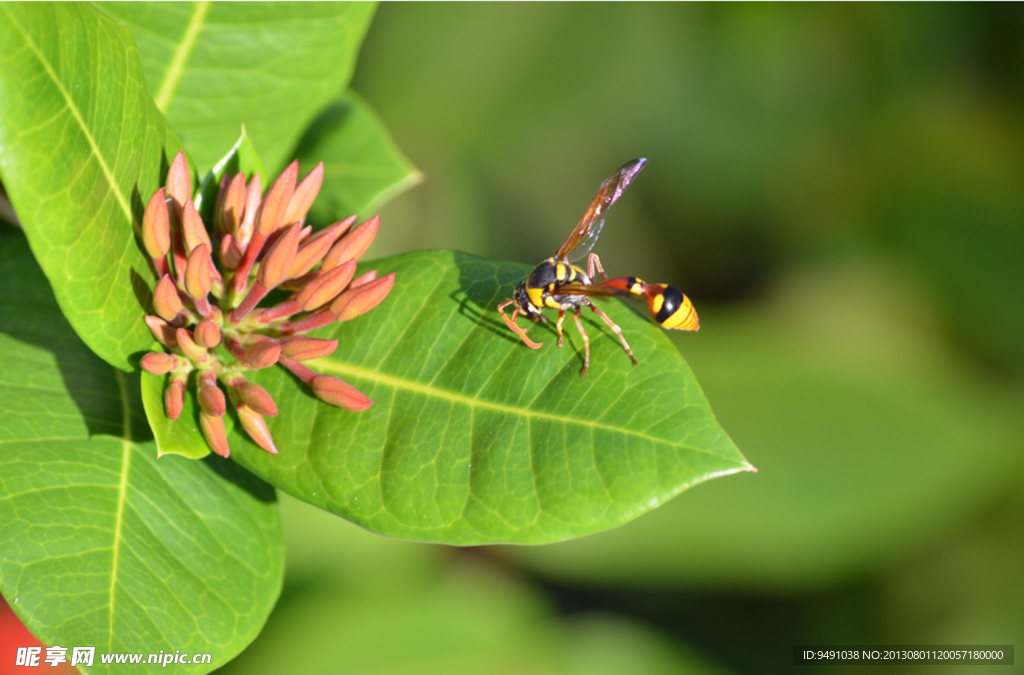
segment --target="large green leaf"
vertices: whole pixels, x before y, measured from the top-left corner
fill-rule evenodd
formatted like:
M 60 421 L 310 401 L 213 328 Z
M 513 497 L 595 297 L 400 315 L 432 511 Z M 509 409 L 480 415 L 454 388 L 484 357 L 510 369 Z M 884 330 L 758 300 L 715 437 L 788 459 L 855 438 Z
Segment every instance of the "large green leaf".
M 380 121 L 367 103 L 353 92 L 348 92 L 320 115 L 305 133 L 296 152 L 303 173 L 308 172 L 320 161 L 324 162 L 324 181 L 320 195 L 310 211 L 311 221 L 322 226 L 356 213 L 365 216 L 389 199 L 422 181 L 423 177 L 401 153 L 390 138 Z
M 323 329 L 320 335 L 339 338 L 340 346 L 333 356 L 309 363 L 316 370 L 342 377 L 362 390 L 376 403 L 366 412 L 353 413 L 323 404 L 279 366 L 260 371 L 255 379 L 275 397 L 281 414 L 269 424 L 281 454 L 272 457 L 236 433 L 231 440 L 239 459 L 266 480 L 297 497 L 341 515 L 381 534 L 453 544 L 552 542 L 612 527 L 633 519 L 702 480 L 751 468 L 717 423 L 690 369 L 662 330 L 618 302 L 609 303 L 608 314 L 622 326 L 641 365 L 633 368 L 614 335 L 590 317 L 585 322 L 593 339 L 590 375 L 581 378 L 582 344 L 570 325 L 564 350 L 556 349 L 552 325 L 531 327 L 531 334 L 547 343 L 539 352 L 527 348 L 507 329 L 493 309 L 531 269 L 527 265 L 491 261 L 449 250 L 406 254 L 374 263 L 382 273 L 396 271 L 396 286 L 386 302 L 362 318 Z
M 374 3 L 227 3 L 193 2 L 169 3 L 99 3 L 104 10 L 129 28 L 138 42 L 147 83 L 157 106 L 184 140 L 199 171 L 206 172 L 236 138 L 243 123 L 271 171 L 282 164 L 311 119 L 343 91 L 352 74 L 358 50 L 374 10 Z
M 513 549 L 508 552 L 537 571 L 575 583 L 743 587 L 780 591 L 828 587 L 871 574 L 932 545 L 990 505 L 1019 474 L 1020 399 L 994 386 L 907 317 L 916 317 L 928 303 L 896 274 L 869 268 L 819 271 L 789 280 L 786 292 L 762 310 L 709 315 L 688 352 L 719 415 L 762 472 L 755 479 L 719 481 L 620 530 L 541 549 Z
M 22 236 L 4 226 L 0 238 L 0 398 L 0 590 L 31 631 L 48 645 L 94 646 L 98 650 L 90 672 L 117 672 L 100 664 L 100 654 L 112 652 L 211 653 L 211 665 L 180 667 L 175 672 L 206 672 L 232 658 L 259 632 L 279 593 L 283 571 L 283 536 L 272 488 L 227 461 L 197 462 L 174 456 L 158 459 L 139 403 L 138 380 L 100 361 L 75 335 L 63 317 Z M 159 665 L 140 670 L 161 672 Z
M 131 369 L 129 356 L 150 346 L 154 339 L 140 319 L 144 307 L 150 304 L 152 271 L 134 235 L 133 225 L 141 221 L 143 202 L 161 184 L 161 170 L 180 145 L 151 101 L 144 84 L 132 35 L 86 3 L 7 3 L 0 5 L 0 174 L 36 257 L 50 281 L 63 312 L 83 340 L 104 360 L 124 370 Z

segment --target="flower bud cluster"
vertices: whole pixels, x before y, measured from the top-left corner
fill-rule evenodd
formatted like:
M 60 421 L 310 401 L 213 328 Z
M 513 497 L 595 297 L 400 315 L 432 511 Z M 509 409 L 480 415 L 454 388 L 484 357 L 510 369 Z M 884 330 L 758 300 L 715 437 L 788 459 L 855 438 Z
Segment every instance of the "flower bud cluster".
M 164 396 L 165 412 L 173 420 L 180 416 L 190 381 L 195 389 L 201 430 L 213 451 L 227 458 L 230 452 L 223 420 L 229 400 L 247 434 L 268 453 L 278 452 L 264 418 L 278 415 L 276 403 L 263 387 L 247 380 L 244 373 L 280 364 L 308 386 L 323 401 L 354 412 L 367 409 L 373 401 L 338 377 L 317 373 L 301 362 L 330 355 L 338 342 L 305 335 L 332 322 L 354 319 L 381 303 L 393 287 L 394 273 L 378 278 L 376 269 L 356 276 L 356 264 L 378 234 L 379 218 L 375 217 L 354 228 L 355 215 L 314 233 L 304 220 L 323 182 L 322 162 L 298 183 L 298 161 L 293 162 L 263 195 L 259 174 L 247 182 L 243 174 L 224 175 L 215 205 L 212 230 L 208 230 L 193 203 L 191 177 L 183 152 L 179 152 L 169 169 L 166 184 L 150 198 L 142 220 L 142 241 L 158 278 L 152 299 L 156 315 L 145 316 L 146 324 L 168 351 L 145 354 L 141 361 L 142 368 L 153 375 L 168 375 Z M 275 305 L 260 308 L 260 303 L 275 289 L 289 293 Z

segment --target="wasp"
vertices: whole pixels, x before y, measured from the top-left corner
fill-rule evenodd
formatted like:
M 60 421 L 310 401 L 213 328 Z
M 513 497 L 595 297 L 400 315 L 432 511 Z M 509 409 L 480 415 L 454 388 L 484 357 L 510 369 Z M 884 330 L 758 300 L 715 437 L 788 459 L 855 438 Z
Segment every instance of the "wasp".
M 586 376 L 590 360 L 589 339 L 580 319 L 582 306 L 590 308 L 614 331 L 634 366 L 638 364 L 619 326 L 591 301 L 591 297 L 629 296 L 646 299 L 652 319 L 666 329 L 696 331 L 699 327 L 698 317 L 690 299 L 674 286 L 663 284 L 649 284 L 636 277 L 607 277 L 598 256 L 591 251 L 603 228 L 608 210 L 618 199 L 647 162 L 646 158 L 638 158 L 625 164 L 601 185 L 600 189 L 581 219 L 555 254 L 536 266 L 525 281 L 517 285 L 512 299 L 500 304 L 497 308 L 506 324 L 529 348 L 538 349 L 543 345 L 531 339 L 517 323 L 520 313 L 535 322 L 548 322 L 541 310 L 547 308 L 559 310 L 555 326 L 558 337 L 558 348 L 563 346 L 563 324 L 567 311 L 573 310 L 573 319 L 584 342 L 585 357 L 581 375 Z M 572 263 L 581 261 L 586 256 L 587 271 Z M 510 319 L 503 310 L 514 303 L 515 307 Z M 594 284 L 599 274 L 601 281 Z

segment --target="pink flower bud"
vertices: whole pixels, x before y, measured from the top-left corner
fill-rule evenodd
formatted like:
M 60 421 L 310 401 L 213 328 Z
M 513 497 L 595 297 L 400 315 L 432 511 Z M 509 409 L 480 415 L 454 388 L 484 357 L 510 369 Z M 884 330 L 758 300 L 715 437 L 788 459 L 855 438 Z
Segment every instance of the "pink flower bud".
M 197 344 L 203 347 L 210 349 L 219 345 L 222 337 L 221 329 L 214 320 L 204 319 L 197 324 L 194 333 L 194 337 Z
M 224 394 L 216 384 L 208 384 L 199 387 L 197 397 L 200 406 L 203 412 L 214 417 L 222 417 L 226 411 L 226 400 Z
M 169 252 L 171 243 L 170 234 L 169 217 L 163 187 L 150 198 L 143 216 L 142 231 L 143 242 L 149 256 L 154 259 L 162 258 Z
M 182 234 L 185 244 L 185 251 L 188 255 L 197 247 L 204 244 L 212 251 L 212 244 L 203 222 L 195 208 L 191 200 L 188 200 L 185 205 L 182 217 Z
M 201 429 L 204 436 L 211 449 L 219 455 L 226 458 L 230 456 L 230 448 L 227 440 L 223 417 L 211 415 L 204 411 L 201 411 L 199 416 Z
M 331 247 L 334 241 L 330 232 L 324 230 L 312 237 L 299 248 L 288 272 L 288 278 L 295 278 L 306 274 L 318 263 L 322 260 Z
M 185 278 L 185 285 L 187 293 L 194 299 L 205 298 L 212 288 L 213 280 L 213 264 L 210 255 L 210 247 L 205 243 L 199 245 L 193 249 L 186 265 Z
M 352 386 L 340 379 L 329 375 L 320 375 L 314 378 L 311 385 L 316 396 L 327 403 L 347 410 L 356 411 L 365 410 L 371 406 L 373 402 Z
M 178 364 L 176 358 L 170 354 L 159 352 L 148 353 L 142 357 L 140 364 L 143 369 L 153 375 L 163 375 L 176 368 Z
M 319 192 L 322 183 L 324 171 L 323 162 L 320 162 L 303 180 L 295 189 L 287 208 L 282 224 L 286 226 L 303 220 Z
M 291 226 L 276 240 L 259 265 L 258 278 L 268 289 L 272 289 L 286 279 L 297 252 L 301 227 L 296 224 Z
M 174 202 L 180 214 L 186 203 L 192 197 L 191 178 L 184 151 L 180 150 L 175 157 L 169 169 L 166 184 L 166 196 Z
M 164 397 L 166 416 L 172 420 L 177 420 L 182 411 L 184 403 L 185 385 L 185 380 L 180 378 L 174 378 L 169 384 L 165 390 Z
M 235 232 L 236 237 L 240 250 L 245 251 L 255 231 L 255 224 L 262 198 L 262 191 L 260 175 L 254 174 L 246 189 L 246 196 L 242 222 Z
M 179 350 L 188 358 L 194 362 L 202 362 L 208 354 L 207 350 L 196 343 L 193 337 L 186 328 L 178 328 L 175 335 L 178 343 Z
M 242 221 L 245 207 L 246 195 L 245 179 L 243 173 L 238 173 L 231 179 L 229 184 L 221 191 L 222 198 L 218 205 L 218 210 L 215 218 L 216 228 L 221 232 L 227 234 L 235 233 Z
M 270 188 L 262 201 L 256 223 L 256 230 L 265 236 L 269 235 L 281 226 L 289 204 L 294 193 L 298 171 L 298 161 L 294 160 Z
M 379 216 L 375 216 L 347 234 L 336 243 L 324 258 L 322 269 L 329 270 L 348 260 L 358 260 L 366 251 L 375 239 L 379 229 Z
M 364 285 L 377 278 L 378 270 L 371 270 L 353 280 L 350 286 L 352 288 L 356 288 Z
M 261 369 L 269 367 L 277 363 L 279 357 L 281 352 L 281 345 L 275 340 L 262 340 L 246 348 L 244 357 L 244 361 L 253 369 Z
M 242 253 L 237 246 L 237 242 L 231 233 L 222 236 L 220 247 L 220 260 L 223 268 L 229 270 L 235 270 L 242 258 Z
M 356 269 L 356 261 L 350 260 L 341 265 L 321 274 L 314 280 L 306 285 L 295 297 L 295 301 L 306 311 L 312 311 L 329 302 L 340 294 L 349 283 Z
M 297 336 L 284 338 L 281 341 L 283 354 L 297 361 L 303 361 L 318 358 L 326 357 L 335 351 L 339 341 Z
M 175 334 L 175 328 L 159 317 L 151 315 L 147 315 L 144 320 L 156 339 L 166 347 L 173 349 L 177 346 Z
M 178 289 L 169 275 L 164 275 L 157 284 L 154 293 L 153 301 L 156 312 L 161 318 L 167 321 L 171 321 L 175 319 L 183 307 L 178 293 Z
M 273 417 L 278 415 L 278 409 L 273 399 L 267 391 L 260 385 L 244 380 L 244 378 L 239 378 L 241 381 L 234 385 L 242 402 L 256 412 L 265 415 Z
M 266 423 L 262 416 L 254 410 L 243 404 L 236 407 L 239 419 L 243 427 L 252 440 L 263 449 L 272 454 L 278 453 Z
M 394 282 L 394 272 L 383 277 L 347 291 L 337 298 L 331 305 L 330 311 L 340 323 L 358 317 L 376 306 L 385 299 L 392 289 Z

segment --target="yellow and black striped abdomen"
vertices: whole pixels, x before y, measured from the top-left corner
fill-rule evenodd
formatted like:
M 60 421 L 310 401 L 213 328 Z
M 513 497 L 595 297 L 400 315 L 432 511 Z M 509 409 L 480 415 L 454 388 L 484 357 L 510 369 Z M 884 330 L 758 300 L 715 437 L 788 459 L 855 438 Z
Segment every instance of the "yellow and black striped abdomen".
M 699 329 L 699 322 L 697 314 L 689 298 L 678 289 L 669 285 L 657 284 L 659 285 L 646 285 L 650 312 L 655 321 L 667 329 L 687 330 L 692 331 Z

